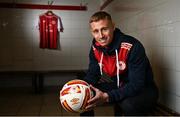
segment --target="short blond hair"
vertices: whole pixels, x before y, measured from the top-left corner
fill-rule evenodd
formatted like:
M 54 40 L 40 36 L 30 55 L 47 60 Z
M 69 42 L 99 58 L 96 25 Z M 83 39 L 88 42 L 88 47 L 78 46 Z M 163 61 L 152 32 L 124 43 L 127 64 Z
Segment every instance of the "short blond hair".
M 111 15 L 104 11 L 99 11 L 95 13 L 90 17 L 89 23 L 96 22 L 100 20 L 105 19 L 112 21 L 111 16 Z

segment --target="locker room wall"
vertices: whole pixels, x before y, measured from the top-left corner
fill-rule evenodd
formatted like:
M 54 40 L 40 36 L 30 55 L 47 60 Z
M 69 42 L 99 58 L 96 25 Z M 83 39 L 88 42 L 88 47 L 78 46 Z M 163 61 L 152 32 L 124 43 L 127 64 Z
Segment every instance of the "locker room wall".
M 1 8 L 0 13 L 0 33 L 1 37 L 0 48 L 0 71 L 11 71 L 48 70 L 76 70 L 87 69 L 88 61 L 88 54 L 92 38 L 89 29 L 88 21 L 93 12 L 99 8 L 99 1 L 95 0 L 54 0 L 54 5 L 75 5 L 79 6 L 81 2 L 84 6 L 87 2 L 88 11 L 52 10 L 55 14 L 61 17 L 64 28 L 64 32 L 60 34 L 60 40 L 61 50 L 57 50 L 41 49 L 39 47 L 39 36 L 38 21 L 39 15 L 46 12 L 47 10 L 22 9 L 15 9 Z M 45 4 L 46 5 L 48 4 L 48 0 L 16 0 L 17 3 Z M 8 1 L 13 3 L 13 0 Z M 1 2 L 9 2 L 5 1 L 0 1 Z
M 113 19 L 115 19 L 116 26 L 120 28 L 124 32 L 133 36 L 140 40 L 146 48 L 146 52 L 149 58 L 152 65 L 156 82 L 158 84 L 160 95 L 159 101 L 163 104 L 175 111 L 180 113 L 180 15 L 179 13 L 180 9 L 179 4 L 180 6 L 180 0 L 115 0 L 105 9 L 113 14 Z
M 92 37 L 89 31 L 89 26 L 88 24 L 89 18 L 95 11 L 99 10 L 99 1 L 95 0 L 54 0 L 53 5 L 72 5 L 79 6 L 81 2 L 83 5 L 87 5 L 87 11 L 58 10 L 52 10 L 55 14 L 61 17 L 64 29 L 64 33 L 60 32 L 60 40 L 61 50 L 39 49 L 39 36 L 38 21 L 39 15 L 46 12 L 48 10 L 23 9 L 15 9 L 1 8 L 0 11 L 0 71 L 41 71 L 76 70 L 80 70 L 87 69 L 88 63 L 88 55 L 91 43 Z M 17 87 L 30 86 L 32 85 L 31 76 L 27 75 L 0 75 L 0 87 Z M 51 74 L 49 75 L 45 75 L 44 82 L 45 86 L 60 85 L 64 84 L 67 81 L 76 77 L 74 74 L 63 75 L 59 74 Z M 38 4 L 43 4 L 48 5 L 48 0 L 16 0 L 15 2 L 19 3 Z M 0 2 L 9 2 L 11 3 L 15 0 L 1 0 Z

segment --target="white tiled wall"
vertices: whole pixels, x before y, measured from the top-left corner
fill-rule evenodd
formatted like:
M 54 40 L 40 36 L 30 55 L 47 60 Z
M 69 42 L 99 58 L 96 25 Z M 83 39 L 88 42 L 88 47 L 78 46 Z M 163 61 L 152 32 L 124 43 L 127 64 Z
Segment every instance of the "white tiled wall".
M 17 70 L 76 70 L 87 69 L 88 63 L 88 55 L 91 42 L 92 38 L 89 29 L 88 21 L 90 16 L 99 8 L 99 1 L 95 0 L 54 0 L 54 5 L 74 5 L 79 6 L 81 2 L 83 5 L 87 5 L 88 10 L 86 11 L 57 10 L 51 10 L 56 14 L 61 17 L 64 29 L 64 33 L 60 33 L 60 40 L 61 50 L 57 50 L 39 49 L 39 40 L 38 19 L 39 15 L 46 12 L 47 10 L 18 9 L 13 9 L 1 8 L 0 13 L 0 44 L 0 70 L 10 70 L 8 71 Z M 47 5 L 49 0 L 23 0 L 15 2 L 19 3 L 45 4 Z M 3 2 L 13 2 L 13 0 L 7 0 Z
M 146 52 L 149 58 L 153 68 L 155 79 L 157 83 L 160 90 L 160 96 L 159 101 L 163 104 L 167 105 L 170 108 L 180 113 L 180 12 L 180 0 L 116 0 L 111 3 L 105 10 L 109 11 L 112 15 L 113 19 L 115 20 L 116 26 L 120 28 L 124 32 L 133 36 L 140 40 L 146 48 Z

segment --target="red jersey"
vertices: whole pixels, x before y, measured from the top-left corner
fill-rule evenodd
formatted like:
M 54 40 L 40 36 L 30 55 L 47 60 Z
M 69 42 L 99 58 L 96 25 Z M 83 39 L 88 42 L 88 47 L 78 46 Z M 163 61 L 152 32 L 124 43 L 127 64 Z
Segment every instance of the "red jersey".
M 49 11 L 39 16 L 39 23 L 40 39 L 40 48 L 46 48 L 53 49 L 57 49 L 59 44 L 58 42 L 59 36 L 59 31 L 63 32 L 63 26 L 61 20 L 62 19 L 53 13 Z M 59 27 L 57 26 L 60 26 L 60 30 L 58 30 Z
M 126 71 L 127 67 L 127 60 L 128 54 L 132 46 L 132 44 L 126 42 L 122 42 L 120 46 L 119 51 L 117 54 L 117 56 L 115 55 L 110 55 L 112 56 L 106 55 L 102 56 L 103 54 L 103 52 L 101 51 L 99 51 L 93 46 L 94 55 L 97 60 L 99 64 L 102 64 L 102 71 L 106 73 L 107 74 L 112 77 L 116 75 L 117 73 L 117 61 L 118 59 L 119 68 L 119 72 L 120 74 Z M 96 41 L 96 45 L 100 45 L 97 43 Z

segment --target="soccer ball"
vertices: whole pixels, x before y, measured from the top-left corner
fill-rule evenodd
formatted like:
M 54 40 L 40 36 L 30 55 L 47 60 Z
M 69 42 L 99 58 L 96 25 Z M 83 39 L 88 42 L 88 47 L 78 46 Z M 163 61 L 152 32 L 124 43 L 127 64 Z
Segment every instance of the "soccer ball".
M 69 81 L 65 84 L 60 92 L 60 101 L 62 106 L 65 110 L 69 112 L 73 112 L 80 113 L 85 111 L 85 107 L 87 106 L 87 101 L 93 97 L 93 93 L 91 89 L 90 90 L 90 85 L 86 82 L 82 80 L 77 79 Z

